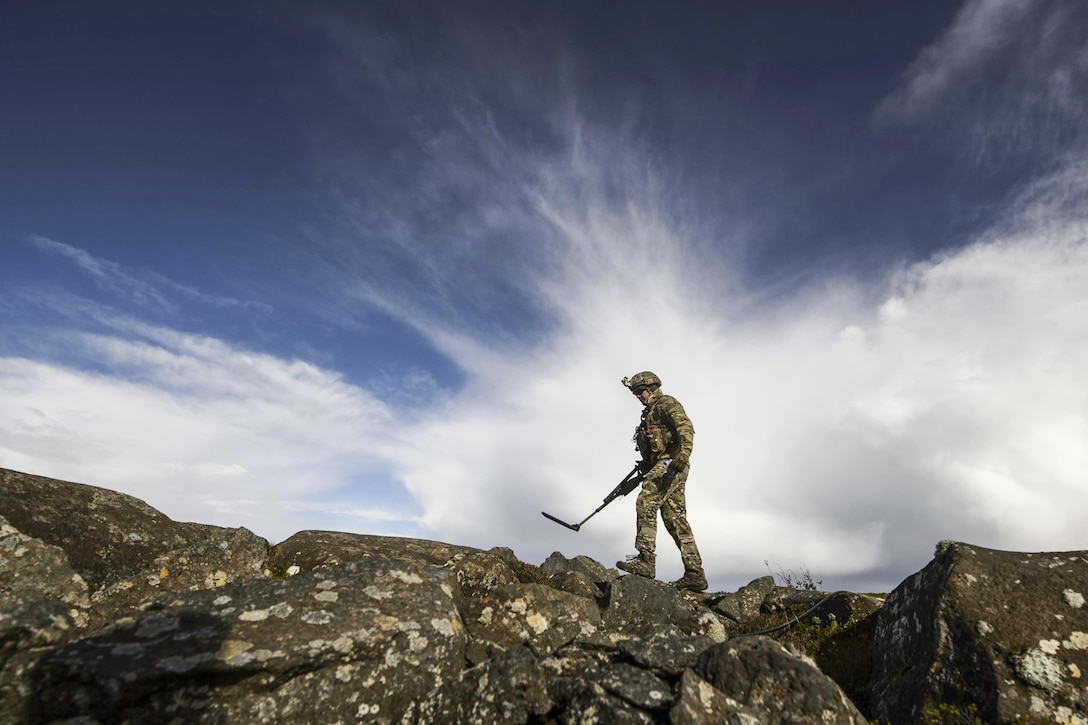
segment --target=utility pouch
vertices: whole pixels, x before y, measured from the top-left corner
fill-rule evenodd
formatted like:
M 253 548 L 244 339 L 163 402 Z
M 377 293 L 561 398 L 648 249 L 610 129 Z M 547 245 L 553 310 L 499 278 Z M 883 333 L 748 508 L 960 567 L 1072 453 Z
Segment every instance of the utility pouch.
M 645 434 L 651 451 L 655 454 L 659 454 L 665 451 L 671 441 L 671 436 L 667 427 L 659 425 L 647 425 L 645 429 Z

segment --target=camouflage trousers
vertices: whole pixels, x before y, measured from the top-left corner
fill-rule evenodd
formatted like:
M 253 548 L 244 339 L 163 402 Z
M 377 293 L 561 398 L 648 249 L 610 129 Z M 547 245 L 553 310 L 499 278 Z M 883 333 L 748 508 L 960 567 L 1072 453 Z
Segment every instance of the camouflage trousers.
M 686 502 L 685 487 L 688 474 L 687 469 L 675 477 L 666 475 L 665 461 L 659 461 L 650 470 L 643 481 L 641 491 L 636 501 L 636 531 L 635 548 L 649 557 L 655 554 L 657 531 L 657 517 L 659 512 L 666 529 L 678 547 L 686 570 L 702 571 L 702 562 L 686 513 Z

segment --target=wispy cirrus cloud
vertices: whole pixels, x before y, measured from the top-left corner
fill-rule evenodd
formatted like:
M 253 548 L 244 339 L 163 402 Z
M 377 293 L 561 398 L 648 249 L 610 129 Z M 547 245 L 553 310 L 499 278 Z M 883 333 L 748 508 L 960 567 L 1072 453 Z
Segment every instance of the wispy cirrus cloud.
M 148 304 L 172 312 L 177 310 L 177 305 L 156 286 L 133 275 L 118 263 L 96 257 L 82 249 L 37 235 L 31 235 L 28 242 L 39 250 L 69 261 L 90 278 L 101 289 L 113 296 L 142 305 Z
M 904 76 L 903 83 L 877 106 L 874 116 L 878 123 L 935 125 L 966 141 L 973 160 L 984 167 L 996 167 L 1015 154 L 1034 152 L 1047 156 L 1064 155 L 1071 146 L 1082 146 L 1086 139 L 1083 120 L 1088 109 L 1088 8 L 1082 3 L 1054 0 L 968 0 L 946 30 L 919 54 Z
M 910 119 L 938 110 L 940 104 L 959 95 L 960 88 L 973 76 L 985 71 L 995 58 L 1008 51 L 1022 32 L 1024 19 L 1046 8 L 1047 3 L 1036 0 L 970 0 L 962 6 L 952 23 L 937 40 L 925 48 L 905 73 L 903 84 L 878 108 L 878 115 L 890 118 Z
M 182 301 L 198 303 L 216 308 L 242 308 L 267 313 L 272 312 L 272 307 L 266 303 L 250 300 L 242 300 L 211 294 L 189 285 L 184 285 L 152 270 L 136 270 L 115 262 L 95 256 L 83 249 L 38 235 L 29 235 L 28 243 L 42 252 L 68 260 L 95 283 L 98 287 L 117 301 L 124 301 L 136 305 L 150 305 L 168 313 L 176 313 L 182 308 Z

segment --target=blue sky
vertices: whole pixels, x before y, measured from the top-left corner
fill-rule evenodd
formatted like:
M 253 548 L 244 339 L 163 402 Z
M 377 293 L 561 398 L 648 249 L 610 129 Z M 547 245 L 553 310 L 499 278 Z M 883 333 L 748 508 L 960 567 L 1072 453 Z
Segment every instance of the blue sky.
M 633 551 L 633 496 L 614 503 L 576 535 L 540 517 L 540 510 L 581 520 L 634 464 L 630 435 L 640 409 L 618 380 L 650 368 L 686 406 L 698 430 L 689 489 L 690 514 L 713 588 L 732 589 L 769 572 L 807 570 L 827 588 L 887 590 L 924 565 L 942 538 L 1019 551 L 1088 549 L 1088 242 L 1088 7 L 1073 0 L 963 2 L 578 3 L 4 3 L 0 22 L 0 466 L 127 491 L 177 519 L 247 527 L 275 543 L 304 528 L 415 536 L 486 548 L 503 544 L 534 564 L 556 551 L 612 562 Z M 679 558 L 663 530 L 658 538 L 661 576 L 679 576 Z

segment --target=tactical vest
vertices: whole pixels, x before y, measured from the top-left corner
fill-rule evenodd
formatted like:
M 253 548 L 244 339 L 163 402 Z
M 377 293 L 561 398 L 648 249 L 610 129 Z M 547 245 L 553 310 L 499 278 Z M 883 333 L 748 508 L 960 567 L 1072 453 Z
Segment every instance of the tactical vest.
M 633 438 L 644 462 L 652 463 L 663 457 L 670 457 L 665 455 L 674 440 L 673 433 L 669 425 L 668 417 L 662 409 L 655 403 L 643 410 L 640 423 L 636 428 Z

